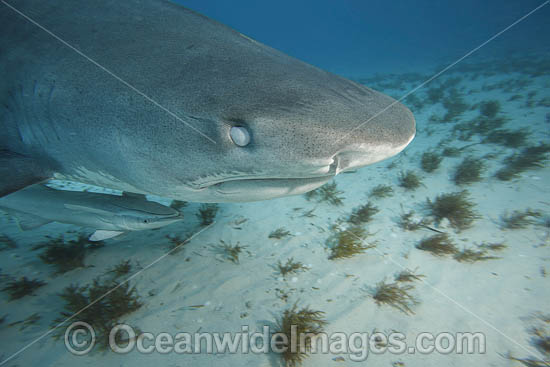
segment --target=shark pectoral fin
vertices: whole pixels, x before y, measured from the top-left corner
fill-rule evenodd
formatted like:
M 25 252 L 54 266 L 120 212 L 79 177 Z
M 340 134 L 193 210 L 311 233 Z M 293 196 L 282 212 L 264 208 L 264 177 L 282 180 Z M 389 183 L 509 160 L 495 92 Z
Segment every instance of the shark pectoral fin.
M 99 241 L 115 237 L 124 233 L 126 232 L 120 231 L 100 230 L 96 230 L 89 238 L 90 241 Z
M 0 197 L 4 196 L 19 190 L 25 187 L 45 180 L 50 178 L 47 172 L 40 163 L 31 158 L 21 154 L 13 152 L 9 150 L 0 148 Z
M 21 230 L 25 231 L 34 229 L 42 226 L 53 221 L 46 219 L 30 214 L 22 213 L 18 213 L 14 215 L 16 219 L 17 223 Z

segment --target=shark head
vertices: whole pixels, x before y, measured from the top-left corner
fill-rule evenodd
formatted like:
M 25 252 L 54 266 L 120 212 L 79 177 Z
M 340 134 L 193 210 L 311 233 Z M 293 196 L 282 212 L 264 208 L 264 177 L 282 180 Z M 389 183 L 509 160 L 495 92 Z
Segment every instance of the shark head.
M 410 110 L 392 98 L 369 88 L 302 62 L 234 32 L 222 46 L 210 39 L 212 49 L 224 49 L 223 55 L 199 54 L 202 62 L 187 66 L 192 68 L 184 82 L 173 87 L 186 97 L 182 109 L 189 117 L 186 121 L 210 139 L 206 139 L 182 123 L 174 133 L 174 140 L 179 133 L 193 136 L 183 148 L 172 145 L 175 156 L 171 158 L 170 171 L 165 171 L 159 176 L 179 182 L 165 195 L 191 201 L 212 202 L 232 202 L 261 200 L 304 193 L 322 185 L 341 172 L 352 170 L 374 163 L 395 155 L 405 148 L 415 136 L 415 120 Z
M 129 231 L 137 231 L 155 229 L 161 228 L 170 224 L 183 220 L 183 216 L 179 212 L 162 214 L 130 209 L 119 208 L 111 211 L 95 210 L 87 208 L 91 212 L 94 217 L 94 224 L 101 223 L 96 227 L 103 227 L 109 229 L 98 229 L 93 232 L 89 238 L 90 241 L 99 241 L 109 239 L 123 234 Z
M 273 91 L 262 103 L 263 107 L 256 107 L 232 117 L 220 116 L 223 122 L 216 146 L 219 154 L 200 164 L 206 170 L 186 182 L 201 201 L 243 201 L 260 200 L 303 193 L 319 187 L 340 173 L 375 163 L 395 155 L 404 149 L 415 136 L 415 121 L 409 110 L 401 104 L 375 91 L 335 78 L 328 78 L 324 87 L 318 86 L 309 91 L 303 91 L 303 95 L 291 102 L 281 95 L 287 101 L 274 101 Z M 330 81 L 341 89 L 325 89 Z M 215 167 L 208 167 L 210 162 L 216 162 Z M 260 103 L 250 103 L 252 107 Z
M 31 172 L 17 179 L 17 185 L 5 184 L 6 190 L 48 177 L 52 171 L 54 177 L 143 194 L 152 194 L 186 201 L 209 202 L 235 202 L 260 200 L 299 194 L 315 189 L 340 173 L 374 163 L 397 154 L 408 145 L 415 135 L 415 119 L 404 105 L 381 93 L 303 62 L 258 42 L 224 25 L 171 2 L 110 2 L 98 3 L 75 2 L 63 8 L 68 21 L 60 22 L 51 30 L 65 36 L 70 43 L 82 46 L 81 52 L 104 65 L 101 69 L 70 49 L 60 55 L 56 47 L 34 46 L 48 51 L 36 73 L 55 75 L 55 91 L 45 117 L 30 121 L 55 121 L 56 129 L 33 127 L 22 129 L 18 119 L 13 119 L 13 140 L 19 137 L 18 130 L 30 131 L 23 139 L 33 160 L 10 153 L 10 165 L 5 171 Z M 38 20 L 47 19 L 53 5 L 45 1 L 39 9 L 32 9 Z M 41 137 L 46 130 L 63 136 Z M 111 14 L 108 23 L 103 18 L 103 14 Z M 20 105 L 12 110 L 25 110 Z M 36 77 L 29 73 L 28 81 Z
M 115 223 L 119 226 L 121 230 L 128 231 L 135 231 L 161 228 L 170 224 L 183 220 L 183 216 L 179 215 L 168 216 L 150 215 L 132 215 L 122 215 L 118 217 Z
M 118 229 L 124 231 L 136 231 L 160 228 L 179 221 L 183 220 L 183 215 L 178 211 L 170 207 L 165 206 L 153 201 L 148 201 L 139 196 L 134 196 L 124 195 L 121 197 L 113 197 L 107 205 L 112 208 L 103 220 L 109 222 Z

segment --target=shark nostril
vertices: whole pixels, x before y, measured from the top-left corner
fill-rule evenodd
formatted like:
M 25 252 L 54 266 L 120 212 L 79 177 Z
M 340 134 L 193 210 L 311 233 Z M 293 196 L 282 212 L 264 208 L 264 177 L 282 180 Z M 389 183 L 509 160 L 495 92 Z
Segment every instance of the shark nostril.
M 369 161 L 371 158 L 369 152 L 364 150 L 356 149 L 351 150 L 341 151 L 332 156 L 333 161 L 330 166 L 330 170 L 334 175 L 341 173 L 341 172 L 358 168 L 370 163 Z
M 338 174 L 339 160 L 339 156 L 340 155 L 336 154 L 332 157 L 332 162 L 329 166 L 329 169 L 328 173 L 332 175 L 334 175 Z
M 348 154 L 344 152 L 340 152 L 333 156 L 333 160 L 331 164 L 329 169 L 330 173 L 336 175 L 343 171 L 350 166 L 351 161 L 350 160 L 349 154 Z

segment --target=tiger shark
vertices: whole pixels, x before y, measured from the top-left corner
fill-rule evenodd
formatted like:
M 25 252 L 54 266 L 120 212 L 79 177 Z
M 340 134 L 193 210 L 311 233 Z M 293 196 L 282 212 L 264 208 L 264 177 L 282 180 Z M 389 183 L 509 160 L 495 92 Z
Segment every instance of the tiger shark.
M 95 232 L 90 236 L 90 240 L 97 241 L 115 237 L 126 232 L 160 228 L 173 223 L 183 220 L 183 215 L 176 210 L 156 202 L 146 200 L 144 196 L 134 194 L 114 195 L 90 192 L 58 190 L 37 183 L 0 198 L 0 209 L 15 217 L 22 230 L 30 230 L 52 222 L 56 222 L 94 228 Z
M 80 182 L 135 193 L 156 195 L 180 200 L 204 202 L 233 202 L 261 200 L 304 193 L 323 185 L 339 173 L 371 164 L 395 155 L 405 148 L 415 136 L 415 120 L 409 109 L 391 97 L 293 58 L 198 13 L 166 0 L 0 0 L 0 183 L 0 195 L 6 195 L 30 185 L 53 178 Z

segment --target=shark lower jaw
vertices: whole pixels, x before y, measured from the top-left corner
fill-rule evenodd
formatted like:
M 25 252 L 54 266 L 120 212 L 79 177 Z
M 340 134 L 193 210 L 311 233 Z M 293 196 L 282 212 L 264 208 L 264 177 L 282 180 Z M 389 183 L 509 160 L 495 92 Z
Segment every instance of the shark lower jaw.
M 276 198 L 285 196 L 298 195 L 312 190 L 324 184 L 334 177 L 334 175 L 325 175 L 327 176 L 304 178 L 272 178 L 250 179 L 236 179 L 228 181 L 216 183 L 207 187 L 202 190 L 205 195 L 203 200 L 214 202 L 240 202 L 257 201 Z

